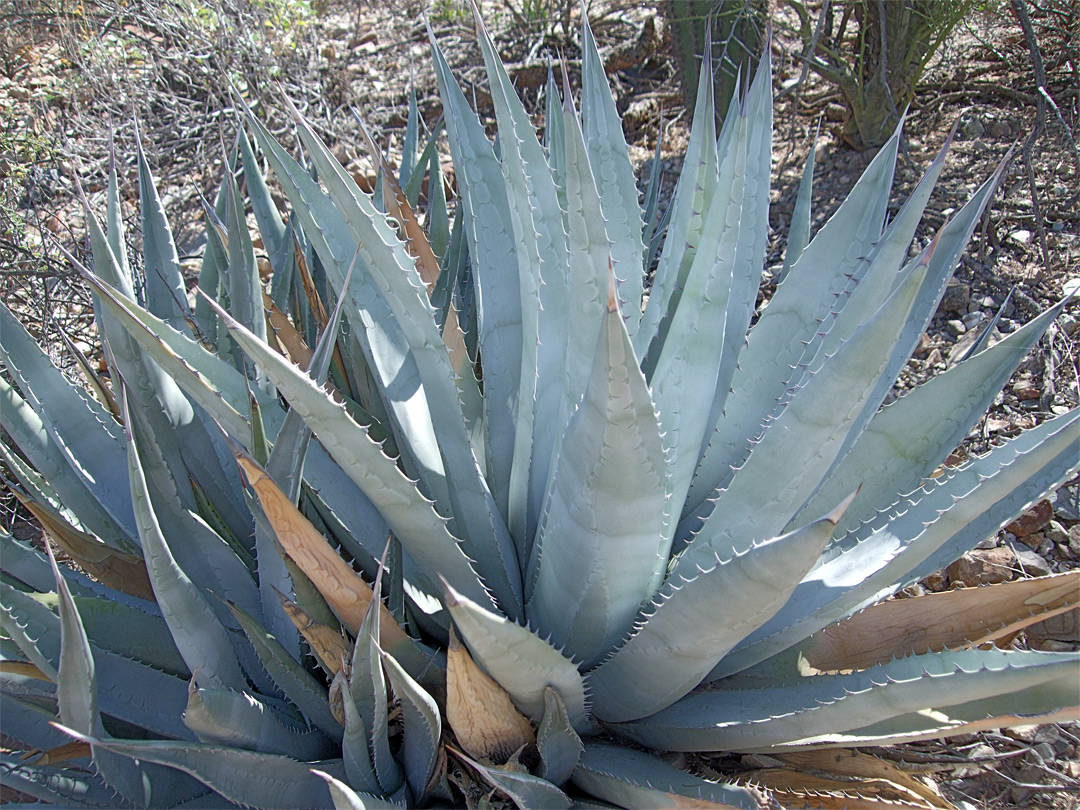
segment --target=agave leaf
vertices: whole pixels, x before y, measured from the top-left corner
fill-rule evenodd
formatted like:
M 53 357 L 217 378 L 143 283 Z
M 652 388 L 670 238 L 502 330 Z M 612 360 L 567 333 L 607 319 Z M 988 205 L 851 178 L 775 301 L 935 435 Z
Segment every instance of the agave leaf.
M 852 528 L 862 519 L 871 517 L 872 504 L 880 504 L 915 488 L 964 438 L 1025 356 L 1036 344 L 1067 303 L 1067 298 L 988 349 L 934 377 L 886 407 L 874 417 L 801 514 L 813 514 L 825 500 L 852 483 L 864 485 L 854 506 L 855 519 L 846 516 L 843 527 Z
M 522 305 L 517 274 L 496 271 L 518 265 L 516 242 L 500 164 L 480 123 L 469 107 L 429 29 L 432 54 L 446 121 L 450 148 L 460 190 L 469 254 L 472 258 L 473 280 L 481 306 L 478 311 L 479 341 L 485 372 L 485 434 L 487 441 L 487 462 L 493 494 L 502 515 L 509 515 L 508 494 L 515 443 L 515 407 L 519 393 L 523 362 Z M 525 549 L 519 545 L 519 557 Z
M 25 745 L 29 750 L 48 751 L 71 741 L 49 724 L 58 718 L 54 706 L 47 708 L 31 700 L 23 700 L 0 690 L 0 714 L 4 719 L 4 734 L 15 743 L 8 742 L 8 749 L 17 749 Z M 0 661 L 0 673 L 6 673 L 20 661 Z M 48 760 L 36 764 L 51 764 Z M 26 663 L 27 667 L 34 666 Z
M 629 641 L 586 678 L 594 712 L 603 720 L 618 722 L 644 717 L 673 703 L 694 688 L 737 642 L 770 618 L 786 602 L 827 543 L 849 499 L 828 516 L 791 533 L 749 547 L 725 559 L 717 557 L 708 568 L 702 566 L 693 577 L 674 573 L 644 614 Z
M 676 309 L 682 286 L 693 262 L 703 231 L 704 217 L 709 207 L 718 177 L 718 160 L 716 145 L 714 93 L 711 79 L 711 31 L 706 42 L 691 131 L 683 166 L 670 207 L 670 220 L 664 245 L 657 266 L 652 287 L 634 341 L 635 354 L 643 360 L 643 369 L 649 379 L 667 328 L 666 321 Z M 655 349 L 649 348 L 657 340 Z
M 342 750 L 344 769 L 347 782 L 357 790 L 381 795 L 382 789 L 374 768 L 370 746 L 370 734 L 351 694 L 343 670 L 334 676 L 331 688 L 331 699 L 332 705 L 343 720 Z M 336 710 L 339 697 L 341 704 L 340 712 Z
M 6 754 L 0 757 L 0 782 L 5 786 L 34 797 L 42 802 L 52 802 L 54 807 L 71 808 L 100 808 L 115 807 L 117 794 L 100 777 L 77 770 L 46 765 L 31 765 L 14 756 Z M 49 805 L 37 804 L 26 806 L 45 807 Z
M 757 442 L 750 456 L 719 497 L 679 564 L 691 561 L 708 552 L 724 554 L 746 542 L 744 538 L 761 538 L 781 531 L 819 484 L 866 403 L 886 365 L 889 350 L 902 328 L 927 267 L 921 263 L 878 311 L 802 387 Z M 694 516 L 685 517 L 681 530 L 687 532 L 696 529 Z
M 107 585 L 123 592 L 153 602 L 154 596 L 148 577 L 145 564 L 141 558 L 108 546 L 97 538 L 72 526 L 58 514 L 46 506 L 13 489 L 12 494 L 38 521 L 49 537 L 70 556 L 88 573 Z
M 430 295 L 440 274 L 439 261 L 404 192 L 394 177 L 387 161 L 362 122 L 357 118 L 373 159 L 383 172 L 383 202 L 386 213 L 397 222 L 403 234 L 407 251 L 415 259 L 415 266 Z M 459 324 L 456 306 L 451 298 L 443 327 L 442 337 L 445 342 L 451 365 L 455 373 L 460 374 L 463 366 L 468 362 L 468 354 L 465 347 L 464 335 Z
M 521 584 L 516 555 L 509 533 L 480 472 L 467 435 L 450 359 L 438 334 L 423 284 L 405 247 L 321 141 L 294 109 L 301 139 L 305 142 L 353 239 L 359 242 L 358 257 L 369 285 L 381 291 L 392 318 L 399 324 L 423 386 L 444 469 L 444 482 L 448 489 L 448 502 L 436 490 L 434 499 L 442 508 L 450 507 L 454 528 L 461 537 L 464 551 L 475 561 L 474 566 L 507 612 L 519 616 L 521 609 Z M 383 329 L 382 321 L 376 321 L 369 329 Z M 447 341 L 457 347 L 457 338 Z
M 36 412 L 5 379 L 0 378 L 0 418 L 3 428 L 40 476 L 56 494 L 66 509 L 78 516 L 82 527 L 100 538 L 108 538 L 111 544 L 129 551 L 138 548 L 137 534 L 132 534 L 117 521 L 88 487 L 84 478 L 71 467 L 62 449 Z
M 312 769 L 312 773 L 325 781 L 329 787 L 335 810 L 390 810 L 404 806 L 387 801 L 384 797 L 355 791 L 347 784 L 322 771 Z
M 84 528 L 80 518 L 62 503 L 56 492 L 42 475 L 22 459 L 7 442 L 0 442 L 0 459 L 21 486 L 29 493 L 30 497 L 49 506 L 53 511 L 63 517 L 65 521 L 76 528 Z M 2 481 L 13 490 L 16 485 L 5 477 Z M 50 578 L 51 570 L 42 556 L 41 559 Z M 49 590 L 47 585 L 38 590 Z M 32 409 L 27 409 L 28 413 L 32 413 Z M 133 540 L 132 547 L 137 548 Z
M 259 611 L 259 595 L 249 567 L 250 559 L 247 548 L 227 541 L 200 517 L 186 509 L 180 501 L 179 483 L 158 450 L 158 446 L 144 431 L 141 421 L 137 418 L 130 428 L 137 441 L 132 453 L 137 454 L 150 505 L 163 536 L 179 566 L 204 591 L 212 592 L 221 598 L 238 603 L 251 613 Z
M 381 578 L 377 576 L 371 604 L 358 631 L 348 673 L 348 691 L 370 736 L 368 742 L 375 773 L 383 794 L 390 795 L 398 791 L 406 780 L 399 762 L 391 754 L 388 737 L 388 712 L 389 698 L 383 671 L 382 657 L 377 643 L 381 630 Z
M 656 587 L 668 556 L 663 534 L 667 504 L 666 459 L 660 429 L 648 390 L 617 307 L 613 286 L 585 398 L 567 425 L 533 555 L 536 581 L 527 606 L 529 619 L 557 646 L 588 666 L 604 656 L 627 633 L 642 602 Z
M 518 709 L 536 722 L 541 720 L 545 711 L 544 690 L 549 686 L 559 692 L 575 729 L 584 729 L 588 725 L 584 685 L 576 666 L 543 639 L 528 630 L 488 611 L 459 593 L 444 580 L 444 602 L 469 649 L 486 671 L 500 686 L 508 691 Z
M 285 756 L 262 754 L 216 745 L 153 740 L 141 741 L 95 740 L 64 727 L 65 732 L 77 739 L 98 744 L 126 756 L 175 768 L 190 774 L 229 800 L 251 807 L 287 810 L 316 810 L 326 806 L 327 790 L 322 780 L 312 775 L 310 765 Z M 329 760 L 320 764 L 320 769 L 340 773 L 340 760 Z
M 797 192 L 791 222 L 789 226 L 783 266 L 777 282 L 782 283 L 810 241 L 812 209 L 813 174 L 814 172 L 817 146 L 820 133 L 820 121 L 813 140 L 811 142 Z
M 772 158 L 772 72 L 770 47 L 766 47 L 763 57 L 746 97 L 737 108 L 734 96 L 723 129 L 734 139 L 746 139 L 746 162 L 738 242 L 732 267 L 731 288 L 728 294 L 724 337 L 712 406 L 700 445 L 699 454 L 704 451 L 714 428 L 720 420 L 755 308 L 769 234 L 768 214 Z M 741 148 L 724 146 L 722 164 L 738 159 Z M 721 176 L 726 171 L 721 165 Z
M 736 673 L 795 644 L 803 638 L 886 597 L 908 584 L 944 567 L 1005 524 L 1068 476 L 1077 464 L 1074 438 L 1080 410 L 1075 410 L 1024 433 L 986 454 L 932 482 L 836 542 L 841 551 L 814 569 L 796 589 L 788 603 L 772 619 L 741 642 L 709 675 L 708 681 Z
M 566 143 L 566 120 L 563 114 L 566 101 L 560 94 L 552 65 L 549 58 L 544 102 L 545 107 L 543 143 L 556 185 L 562 210 L 567 212 L 566 199 L 566 180 L 567 166 Z M 568 78 L 564 67 L 563 76 L 565 82 Z
M 190 334 L 190 328 L 186 325 L 191 315 L 177 252 L 165 210 L 151 174 L 149 165 L 144 154 L 137 124 L 135 133 L 140 205 L 140 220 L 142 229 L 147 306 L 149 310 L 181 331 Z
M 541 760 L 538 776 L 557 786 L 562 786 L 569 779 L 577 765 L 583 748 L 581 739 L 571 724 L 566 708 L 558 692 L 550 687 L 544 689 L 545 710 L 543 718 L 537 728 L 536 740 Z
M 501 768 L 483 765 L 459 752 L 458 756 L 480 774 L 483 779 L 510 797 L 516 807 L 522 810 L 560 810 L 572 806 L 569 797 L 547 780 L 524 771 L 508 768 Z
M 764 751 L 780 747 L 844 741 L 848 746 L 883 734 L 872 726 L 901 720 L 904 727 L 915 722 L 920 731 L 936 730 L 937 735 L 954 733 L 955 722 L 949 713 L 963 704 L 995 699 L 993 714 L 1009 714 L 1015 700 L 1022 711 L 1040 715 L 1075 701 L 1075 696 L 1062 702 L 1064 682 L 1074 681 L 1080 656 L 1074 653 L 1009 652 L 997 650 L 963 650 L 910 656 L 852 674 L 802 677 L 757 688 L 726 690 L 720 687 L 695 692 L 653 716 L 619 727 L 619 732 L 643 744 L 671 750 L 719 750 Z
M 428 235 L 435 254 L 441 258 L 446 255 L 450 240 L 451 228 L 446 196 L 446 182 L 443 172 L 439 152 L 433 148 L 429 160 L 430 168 L 429 197 L 426 221 Z M 431 135 L 431 143 L 435 144 L 438 131 L 437 127 Z
M 721 165 L 717 188 L 725 191 L 713 195 L 705 212 L 700 241 L 682 284 L 677 308 L 668 315 L 667 331 L 662 344 L 653 348 L 657 353 L 650 382 L 670 458 L 669 465 L 673 503 L 681 505 L 686 495 L 708 430 L 719 379 L 717 375 L 725 345 L 728 341 L 726 334 L 730 297 L 735 287 L 733 276 L 740 238 L 747 165 L 747 120 L 740 115 L 735 126 L 739 131 L 732 144 L 733 153 L 726 156 Z M 667 535 L 672 536 L 678 516 L 672 515 L 666 528 Z
M 977 588 L 968 588 L 879 603 L 812 636 L 796 648 L 808 666 L 820 671 L 863 669 L 909 654 L 982 645 L 1016 632 L 1033 623 L 1067 611 L 1080 604 L 1080 570 L 1053 576 L 999 583 Z
M 435 701 L 389 653 L 381 652 L 383 667 L 401 707 L 404 730 L 401 754 L 405 773 L 414 801 L 422 801 L 428 792 L 427 788 L 433 779 L 438 761 L 442 725 L 438 706 Z M 383 617 L 380 623 L 393 620 Z
M 621 122 L 607 80 L 605 70 L 587 19 L 587 14 L 582 14 L 582 127 L 588 149 L 589 162 L 594 168 L 603 216 L 605 220 L 618 287 L 620 305 L 630 336 L 634 335 L 641 319 L 643 274 L 642 213 L 638 203 L 638 189 Z M 568 166 L 574 166 L 573 160 L 568 159 Z
M 731 468 L 744 462 L 750 440 L 755 438 L 778 401 L 784 399 L 785 390 L 797 364 L 803 359 L 807 343 L 813 341 L 823 321 L 828 319 L 838 295 L 847 287 L 848 277 L 880 236 L 898 145 L 899 130 L 880 151 L 832 218 L 826 223 L 803 252 L 785 283 L 779 287 L 751 331 L 732 380 L 732 392 L 725 404 L 722 434 L 714 437 L 697 476 L 704 478 L 696 498 L 703 498 L 729 477 Z
M 528 538 L 533 535 L 541 506 L 541 498 L 548 478 L 550 459 L 548 449 L 558 440 L 559 407 L 564 395 L 564 369 L 570 313 L 568 284 L 563 275 L 567 266 L 568 247 L 556 187 L 534 128 L 511 83 L 475 5 L 479 45 L 483 55 L 499 129 L 498 140 L 517 251 L 522 300 L 523 344 L 514 463 L 510 483 L 509 524 L 514 537 Z M 537 487 L 531 483 L 535 478 L 542 483 Z
M 240 159 L 243 171 L 244 184 L 263 243 L 274 271 L 275 281 L 279 275 L 286 275 L 291 271 L 292 259 L 292 239 L 272 197 L 250 142 L 242 131 L 238 135 Z M 287 271 L 285 263 L 290 266 Z
M 574 108 L 571 94 L 567 92 L 562 113 L 566 161 L 565 188 L 567 218 L 568 266 L 565 282 L 574 291 L 567 302 L 568 308 L 566 346 L 563 374 L 565 378 L 563 396 L 556 426 L 557 435 L 562 436 L 572 413 L 579 403 L 589 381 L 604 318 L 605 303 L 612 274 L 612 254 L 595 178 L 587 154 L 587 146 Z M 557 443 L 546 448 L 534 447 L 534 460 L 550 468 L 556 463 Z M 534 479 L 532 487 L 550 487 L 550 473 L 547 481 Z M 545 491 L 533 494 L 542 501 Z
M 291 702 L 295 704 L 310 721 L 326 735 L 333 738 L 341 734 L 341 728 L 331 713 L 324 686 L 296 661 L 281 644 L 249 615 L 236 605 L 226 604 L 244 631 L 270 677 Z
M 99 687 L 99 703 L 102 712 L 155 733 L 176 738 L 188 739 L 192 736 L 180 720 L 184 704 L 184 681 L 122 656 L 94 648 Z M 0 582 L 0 622 L 8 636 L 18 642 L 28 658 L 54 681 L 61 653 L 61 630 L 58 616 L 31 596 Z M 11 691 L 11 682 L 5 684 L 5 691 Z
M 0 626 L 8 638 L 12 639 L 30 662 L 54 684 L 58 678 L 58 665 L 60 649 L 59 627 L 53 614 L 45 607 L 29 596 L 0 581 L 0 592 L 4 597 L 0 604 Z
M 5 305 L 0 304 L 0 357 L 30 405 L 34 408 L 43 426 L 74 472 L 105 510 L 130 534 L 134 535 L 134 519 L 126 499 L 121 460 L 124 452 L 122 429 L 108 411 L 77 386 L 73 386 L 51 362 L 31 336 Z M 9 422 L 5 408 L 5 425 Z
M 149 576 L 159 605 L 176 643 L 190 671 L 200 670 L 212 685 L 242 690 L 246 683 L 224 628 L 218 620 L 206 599 L 176 561 L 155 514 L 134 435 L 130 435 L 128 457 L 132 497 Z M 129 409 L 126 413 L 129 426 L 131 413 Z
M 335 749 L 330 739 L 317 730 L 307 729 L 275 711 L 273 707 L 249 693 L 198 687 L 196 674 L 189 683 L 187 706 L 184 715 L 184 723 L 194 731 L 201 741 L 270 754 L 283 755 L 306 761 L 316 760 L 327 756 Z
M 94 657 L 76 605 L 49 548 L 48 550 L 57 590 L 61 641 L 57 687 L 58 712 L 61 722 L 81 730 L 90 736 L 101 737 L 105 735 L 99 710 Z M 96 768 L 104 780 L 127 800 L 148 808 L 156 798 L 164 796 L 171 800 L 191 798 L 205 792 L 198 783 L 180 774 L 153 766 L 143 767 L 111 752 L 90 745 L 90 751 Z
M 152 359 L 166 371 L 185 391 L 232 435 L 243 438 L 250 435 L 251 428 L 243 414 L 247 412 L 248 388 L 243 376 L 219 356 L 209 351 L 199 343 L 186 337 L 124 296 L 115 288 L 75 264 L 76 268 L 99 293 L 98 299 Z M 266 430 L 270 436 L 275 434 L 282 418 L 272 400 L 256 389 L 255 396 L 259 398 Z
M 150 613 L 136 607 L 98 596 L 75 595 L 74 600 L 82 623 L 87 633 L 98 647 L 142 662 L 156 669 L 181 677 L 187 677 L 191 674 L 175 646 L 160 612 Z
M 366 430 L 351 419 L 343 407 L 329 399 L 313 381 L 219 310 L 235 340 L 263 367 L 278 388 L 305 420 L 330 454 L 357 485 L 379 508 L 394 534 L 425 570 L 445 572 L 476 598 L 491 603 L 490 598 L 470 564 L 440 518 L 412 484 L 369 437 Z
M 765 797 L 759 792 L 750 788 L 717 783 L 692 775 L 642 751 L 600 742 L 588 742 L 572 778 L 575 785 L 593 795 L 622 807 L 648 809 L 706 807 L 722 809 L 760 810 L 767 806 Z

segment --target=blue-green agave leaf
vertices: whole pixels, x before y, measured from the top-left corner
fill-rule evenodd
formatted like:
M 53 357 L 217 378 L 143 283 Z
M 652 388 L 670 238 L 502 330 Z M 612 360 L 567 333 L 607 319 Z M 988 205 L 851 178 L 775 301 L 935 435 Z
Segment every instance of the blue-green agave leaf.
M 394 810 L 405 806 L 394 803 L 381 796 L 356 791 L 347 784 L 322 771 L 313 769 L 312 773 L 324 780 L 329 788 L 335 810 Z
M 559 692 L 574 728 L 583 730 L 588 727 L 584 684 L 576 666 L 552 646 L 529 630 L 491 612 L 450 587 L 448 579 L 443 581 L 444 602 L 473 657 L 496 682 L 508 693 L 518 710 L 536 722 L 542 719 L 544 712 L 544 689 L 550 686 Z
M 250 807 L 265 808 L 269 810 L 322 810 L 330 805 L 328 792 L 323 781 L 311 773 L 311 764 L 283 756 L 256 753 L 218 745 L 153 740 L 141 741 L 97 740 L 68 729 L 63 729 L 71 736 L 82 741 L 97 744 L 129 757 L 172 767 L 190 774 L 229 800 Z M 329 760 L 318 764 L 319 769 L 340 774 L 340 760 Z
M 690 575 L 685 564 L 669 578 L 651 606 L 647 607 L 633 635 L 613 656 L 587 675 L 587 683 L 593 710 L 601 720 L 618 722 L 644 717 L 664 708 L 690 692 L 739 641 L 774 615 L 786 602 L 826 545 L 849 499 L 824 518 L 788 534 L 753 545 L 726 558 L 715 557 L 708 566 L 698 561 L 698 570 Z
M 643 271 L 642 214 L 638 201 L 638 189 L 620 119 L 607 79 L 606 72 L 588 21 L 588 14 L 582 14 L 582 127 L 600 198 L 600 207 L 606 223 L 615 275 L 618 281 L 619 302 L 630 336 L 635 334 L 641 319 L 644 275 Z M 567 159 L 568 167 L 574 165 L 573 160 Z
M 516 418 L 515 411 L 521 382 L 523 353 L 522 301 L 518 274 L 505 271 L 518 266 L 516 241 L 501 166 L 479 120 L 469 107 L 429 29 L 431 49 L 446 121 L 449 144 L 460 190 L 468 252 L 478 307 L 478 338 L 485 372 L 484 429 L 488 477 L 500 513 L 509 516 L 508 498 L 515 444 Z M 525 549 L 519 536 L 519 555 Z
M 0 784 L 61 808 L 110 808 L 116 806 L 116 793 L 98 776 L 66 767 L 27 764 L 16 756 L 5 754 L 0 756 Z M 26 807 L 48 807 L 48 804 L 33 804 Z
M 813 172 L 814 174 L 817 145 L 820 132 L 820 121 L 814 137 L 811 142 L 797 192 L 791 220 L 788 230 L 783 266 L 777 282 L 782 283 L 810 241 L 812 210 Z
M 1075 440 L 1080 408 L 1023 433 L 986 454 L 931 481 L 864 524 L 838 538 L 821 563 L 804 578 L 788 602 L 771 620 L 741 642 L 709 675 L 708 681 L 739 672 L 780 652 L 817 631 L 948 565 L 1015 517 L 1045 493 L 1067 478 L 1078 465 Z
M 230 603 L 227 607 L 240 625 L 255 651 L 266 672 L 286 697 L 296 705 L 310 722 L 330 738 L 341 735 L 341 726 L 332 715 L 325 688 L 308 670 L 301 666 L 277 640 L 250 615 L 237 606 Z
M 719 808 L 738 808 L 742 810 L 761 810 L 768 805 L 763 795 L 754 789 L 712 782 L 677 768 L 650 754 L 623 746 L 590 741 L 585 747 L 572 779 L 573 783 L 590 794 L 622 807 L 635 810 L 660 810 L 674 806 L 679 797 L 701 800 Z
M 270 754 L 279 754 L 306 761 L 311 761 L 327 757 L 336 750 L 330 739 L 319 731 L 309 729 L 279 712 L 274 707 L 251 693 L 199 687 L 197 673 L 189 683 L 187 707 L 184 714 L 184 722 L 202 741 Z
M 142 229 L 147 308 L 152 312 L 182 332 L 191 333 L 187 322 L 191 317 L 186 288 L 181 272 L 179 259 L 169 222 L 143 150 L 137 124 L 135 130 L 140 206 L 140 220 Z
M 927 271 L 921 263 L 878 311 L 809 378 L 760 438 L 744 465 L 737 470 L 729 486 L 719 494 L 713 508 L 681 559 L 679 565 L 711 552 L 726 555 L 727 551 L 782 531 L 801 506 L 811 496 L 839 452 L 847 432 L 851 430 L 888 362 L 888 353 L 903 328 L 914 299 Z M 682 531 L 693 531 L 697 516 L 684 518 Z
M 128 461 L 132 498 L 148 571 L 158 603 L 175 641 L 191 672 L 199 671 L 211 684 L 241 691 L 247 684 L 225 630 L 217 618 L 206 598 L 178 564 L 163 533 L 153 506 L 134 435 L 129 437 Z
M 551 687 L 546 687 L 544 691 L 545 711 L 536 731 L 536 743 L 541 759 L 538 776 L 560 787 L 568 780 L 576 767 L 583 749 L 583 745 L 581 739 L 573 727 L 559 693 Z
M 748 751 L 776 750 L 775 747 L 843 741 L 845 733 L 915 712 L 924 714 L 925 728 L 937 727 L 937 734 L 946 734 L 955 723 L 949 717 L 949 707 L 996 696 L 996 713 L 1010 714 L 1010 695 L 1049 689 L 1043 714 L 1060 706 L 1061 684 L 1068 677 L 1074 682 L 1080 665 L 1080 654 L 1052 653 L 972 649 L 910 656 L 852 674 L 808 676 L 758 688 L 724 690 L 722 684 L 695 692 L 654 716 L 619 727 L 619 732 L 643 744 L 669 750 L 725 750 Z
M 330 399 L 314 381 L 219 309 L 234 338 L 267 373 L 282 394 L 301 415 L 330 454 L 346 473 L 379 509 L 397 538 L 426 571 L 443 571 L 475 598 L 491 605 L 491 599 L 470 563 L 440 517 L 395 464 L 369 436 L 367 430 L 354 421 L 343 407 Z
M 606 655 L 628 632 L 643 601 L 656 589 L 668 557 L 664 534 L 668 481 L 660 428 L 644 378 L 641 373 L 612 290 L 612 296 L 596 348 L 591 378 L 583 400 L 567 426 L 533 553 L 535 577 L 526 611 L 531 623 L 558 648 L 588 666 Z
M 515 770 L 484 765 L 460 753 L 458 755 L 474 769 L 487 782 L 509 796 L 519 810 L 567 810 L 571 805 L 569 797 L 549 781 L 521 770 Z
M 402 667 L 391 655 L 381 652 L 383 667 L 401 707 L 403 724 L 402 763 L 414 801 L 422 801 L 427 793 L 427 788 L 434 775 L 438 761 L 442 727 L 439 708 L 434 699 Z

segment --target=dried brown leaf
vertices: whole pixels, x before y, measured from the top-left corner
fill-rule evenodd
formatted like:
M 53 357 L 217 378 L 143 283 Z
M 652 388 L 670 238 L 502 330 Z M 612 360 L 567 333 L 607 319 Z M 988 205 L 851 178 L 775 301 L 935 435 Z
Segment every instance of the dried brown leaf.
M 1080 604 L 1080 570 L 1052 576 L 1020 580 L 882 602 L 811 637 L 804 651 L 807 663 L 820 673 L 865 668 L 911 654 L 980 645 L 1016 632 L 1031 624 L 1066 611 Z
M 534 742 L 534 732 L 528 720 L 517 711 L 505 690 L 481 670 L 451 628 L 450 641 L 447 653 L 447 719 L 463 749 L 472 757 L 500 763 L 506 762 L 521 748 Z
M 874 779 L 844 780 L 809 774 L 783 768 L 771 768 L 753 771 L 740 777 L 738 781 L 765 788 L 780 805 L 786 808 L 799 808 L 812 807 L 824 810 L 929 810 L 936 807 L 898 785 L 886 779 Z
M 342 660 L 351 657 L 350 645 L 340 632 L 326 625 L 315 621 L 293 602 L 279 592 L 278 596 L 288 616 L 308 643 L 322 667 L 332 675 L 336 675 L 341 670 Z
M 16 497 L 36 518 L 48 536 L 85 571 L 103 584 L 130 595 L 150 601 L 156 601 L 143 558 L 110 548 L 92 535 L 77 529 L 49 507 L 13 489 Z
M 886 780 L 899 786 L 925 801 L 928 806 L 942 810 L 955 810 L 955 806 L 944 798 L 935 788 L 918 779 L 895 763 L 861 752 L 839 749 L 813 749 L 808 750 L 774 754 L 777 759 L 804 772 L 816 772 L 851 777 Z

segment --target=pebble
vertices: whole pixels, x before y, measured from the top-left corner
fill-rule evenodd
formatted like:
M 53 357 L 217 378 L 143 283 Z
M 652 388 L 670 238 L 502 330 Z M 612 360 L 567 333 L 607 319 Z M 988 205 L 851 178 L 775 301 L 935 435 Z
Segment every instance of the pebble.
M 950 319 L 946 325 L 948 330 L 955 338 L 965 333 L 967 329 L 963 321 L 958 319 Z
M 1019 245 L 1026 245 L 1031 241 L 1032 233 L 1028 230 L 1024 229 L 1020 229 L 1009 234 L 1007 239 L 1012 242 Z
M 966 553 L 945 570 L 951 584 L 961 584 L 967 587 L 1010 581 L 1013 577 L 1013 568 L 1016 556 L 1011 548 L 1004 547 L 984 550 L 977 550 Z
M 1043 499 L 1026 511 L 1017 519 L 1005 527 L 1006 531 L 1019 538 L 1042 530 L 1054 518 L 1054 507 L 1049 500 Z
M 987 317 L 985 313 L 981 311 L 973 311 L 975 312 L 970 312 L 962 318 L 962 322 L 966 329 L 972 329 L 984 321 Z
M 1014 544 L 1010 544 L 1018 565 L 1026 576 L 1049 576 L 1052 572 L 1051 567 L 1041 554 L 1029 548 Z
M 1046 537 L 1054 543 L 1068 545 L 1070 539 L 1069 532 L 1059 521 L 1052 519 L 1044 528 L 1044 533 Z
M 962 313 L 967 312 L 971 297 L 971 289 L 969 284 L 955 280 L 951 280 L 948 285 L 940 303 L 940 309 L 945 312 Z

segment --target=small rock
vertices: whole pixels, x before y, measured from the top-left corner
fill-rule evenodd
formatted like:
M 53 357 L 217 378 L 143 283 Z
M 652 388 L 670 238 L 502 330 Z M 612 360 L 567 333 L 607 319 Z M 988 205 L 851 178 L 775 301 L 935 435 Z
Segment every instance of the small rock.
M 958 337 L 967 331 L 963 321 L 956 319 L 950 319 L 946 325 L 948 330 L 954 337 Z
M 1032 235 L 1031 231 L 1024 229 L 1020 229 L 1009 234 L 1007 240 L 1022 246 L 1027 245 L 1031 240 Z
M 1030 644 L 1036 644 L 1048 640 L 1052 640 L 1072 644 L 1080 643 L 1080 607 L 1070 610 L 1045 619 L 1026 628 L 1025 633 Z
M 966 329 L 972 329 L 984 321 L 987 317 L 985 313 L 981 311 L 973 311 L 962 317 L 962 322 Z
M 1006 526 L 1005 530 L 1019 538 L 1041 530 L 1050 522 L 1054 515 L 1053 505 L 1047 500 L 1042 500 L 1026 511 L 1015 521 Z
M 981 137 L 985 134 L 985 128 L 982 122 L 976 118 L 965 120 L 961 128 L 961 133 L 965 139 L 971 139 Z
M 1068 546 L 1074 557 L 1080 556 L 1080 523 L 1071 527 L 1070 528 L 1068 534 Z
M 1003 730 L 1004 735 L 1012 739 L 1022 742 L 1029 743 L 1033 742 L 1039 726 L 1035 725 L 1028 725 L 1024 726 L 1017 726 Z
M 984 550 L 996 548 L 1000 545 L 999 538 L 995 535 L 993 535 L 981 541 L 977 544 L 976 549 Z
M 981 298 L 982 299 L 978 302 L 981 307 L 988 310 L 995 310 L 999 307 L 997 301 L 991 296 L 988 295 Z
M 1045 535 L 1040 532 L 1036 532 L 1016 538 L 1025 545 L 1032 549 L 1038 550 L 1045 540 Z
M 1056 544 L 1060 544 L 1069 545 L 1069 532 L 1061 523 L 1056 520 L 1051 520 L 1044 528 L 1044 535 L 1050 540 Z
M 1038 400 L 1042 393 L 1039 386 L 1029 377 L 1023 377 L 1011 386 L 1012 392 L 1022 401 L 1031 401 Z
M 953 279 L 949 283 L 943 296 L 939 308 L 946 312 L 961 313 L 965 313 L 970 302 L 971 294 L 971 290 L 970 285 Z
M 926 366 L 931 369 L 939 367 L 945 364 L 944 358 L 939 348 L 935 347 L 930 352 L 926 359 Z
M 1047 562 L 1042 555 L 1028 548 L 1018 545 L 1013 545 L 1012 548 L 1016 558 L 1016 563 L 1026 576 L 1047 576 L 1051 574 L 1052 570 Z
M 1004 582 L 1013 579 L 1013 568 L 1016 557 L 1014 551 L 1007 547 L 984 550 L 976 550 L 965 554 L 946 569 L 946 574 L 951 584 L 961 584 L 967 587 Z
M 939 592 L 945 590 L 947 585 L 946 576 L 941 572 L 937 572 L 925 578 L 922 582 L 923 586 L 928 590 L 934 592 Z
M 1080 328 L 1080 319 L 1070 314 L 1066 313 L 1059 317 L 1058 324 L 1060 329 L 1070 336 L 1074 335 Z
M 1080 277 L 1075 277 L 1066 280 L 1062 285 L 1063 296 L 1070 296 L 1080 291 Z
M 996 139 L 1009 139 L 1013 137 L 1012 127 L 1006 122 L 1002 121 L 995 121 L 990 125 L 989 132 L 991 136 Z

